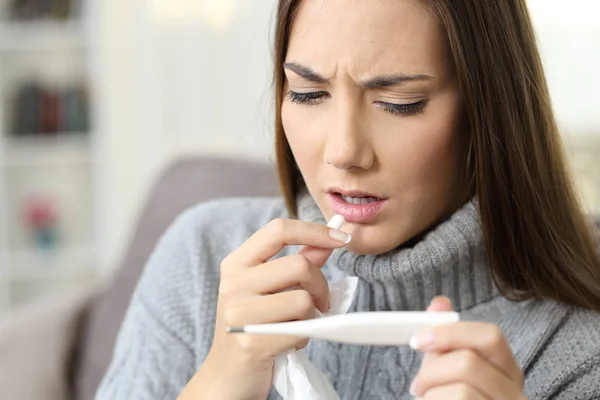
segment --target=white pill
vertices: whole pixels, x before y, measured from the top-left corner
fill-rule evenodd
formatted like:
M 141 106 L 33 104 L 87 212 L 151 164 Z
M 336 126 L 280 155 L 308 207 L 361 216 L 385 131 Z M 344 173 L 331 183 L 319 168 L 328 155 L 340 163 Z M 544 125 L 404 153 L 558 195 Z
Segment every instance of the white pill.
M 330 228 L 334 229 L 339 230 L 345 222 L 345 220 L 343 216 L 338 214 L 335 214 L 328 223 L 327 226 Z

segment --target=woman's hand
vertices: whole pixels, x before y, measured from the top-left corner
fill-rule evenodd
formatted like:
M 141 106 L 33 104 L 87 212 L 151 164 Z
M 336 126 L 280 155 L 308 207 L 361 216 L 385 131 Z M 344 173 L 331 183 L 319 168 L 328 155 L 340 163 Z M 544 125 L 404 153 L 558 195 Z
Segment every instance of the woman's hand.
M 201 369 L 187 386 L 181 399 L 266 399 L 272 384 L 274 359 L 277 354 L 292 348 L 303 348 L 309 341 L 296 337 L 226 333 L 226 327 L 250 324 L 272 323 L 313 318 L 316 308 L 324 312 L 329 311 L 329 291 L 328 284 L 320 269 L 335 248 L 343 247 L 349 239 L 349 235 L 322 225 L 293 220 L 276 219 L 257 232 L 224 260 L 221 265 L 221 275 L 214 340 L 210 352 Z M 298 254 L 268 261 L 287 245 L 306 245 Z
M 455 399 L 468 400 L 517 400 L 526 399 L 523 393 L 523 375 L 502 332 L 496 325 L 476 322 L 459 322 L 438 327 L 421 333 L 415 337 L 412 346 L 426 353 L 419 373 L 412 383 L 411 392 L 417 399 L 436 400 L 451 400 Z M 446 298 L 436 298 L 427 311 L 453 311 L 450 303 Z

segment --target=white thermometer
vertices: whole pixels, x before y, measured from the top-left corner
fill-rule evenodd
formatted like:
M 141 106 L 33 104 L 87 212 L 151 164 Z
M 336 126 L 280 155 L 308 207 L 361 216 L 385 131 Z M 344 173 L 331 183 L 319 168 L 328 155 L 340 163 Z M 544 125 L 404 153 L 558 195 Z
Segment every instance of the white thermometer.
M 360 345 L 380 345 L 385 346 L 408 345 L 411 338 L 422 330 L 440 325 L 459 322 L 459 314 L 455 312 L 359 312 L 340 315 L 336 315 L 308 320 L 266 324 L 258 324 L 227 328 L 227 332 L 272 335 L 286 335 L 327 340 L 335 342 Z

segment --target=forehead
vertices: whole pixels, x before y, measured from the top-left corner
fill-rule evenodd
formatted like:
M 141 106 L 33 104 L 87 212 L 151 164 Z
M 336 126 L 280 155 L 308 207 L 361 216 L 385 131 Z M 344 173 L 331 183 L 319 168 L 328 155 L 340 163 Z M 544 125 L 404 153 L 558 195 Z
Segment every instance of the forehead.
M 375 73 L 409 73 L 413 72 L 439 74 L 439 69 L 446 66 L 446 48 L 437 22 L 429 10 L 422 4 L 422 0 L 303 0 L 294 16 L 286 60 L 303 63 L 325 75 L 332 76 L 341 68 L 358 77 Z

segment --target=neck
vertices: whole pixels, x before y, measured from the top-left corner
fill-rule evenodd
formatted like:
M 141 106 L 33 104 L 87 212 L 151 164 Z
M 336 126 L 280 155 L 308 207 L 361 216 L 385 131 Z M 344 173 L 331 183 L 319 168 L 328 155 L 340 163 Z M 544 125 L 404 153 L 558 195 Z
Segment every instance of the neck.
M 328 266 L 338 269 L 348 275 L 359 277 L 376 292 L 384 296 L 375 296 L 377 304 L 370 304 L 371 309 L 412 310 L 424 310 L 433 297 L 441 295 L 449 297 L 456 310 L 465 310 L 499 295 L 487 264 L 478 208 L 477 200 L 473 198 L 447 220 L 434 227 L 419 240 L 399 247 L 386 253 L 374 255 L 364 255 L 353 253 L 346 249 L 335 250 Z M 307 190 L 302 190 L 298 200 L 298 215 L 301 220 L 324 223 L 324 218 L 319 209 Z

